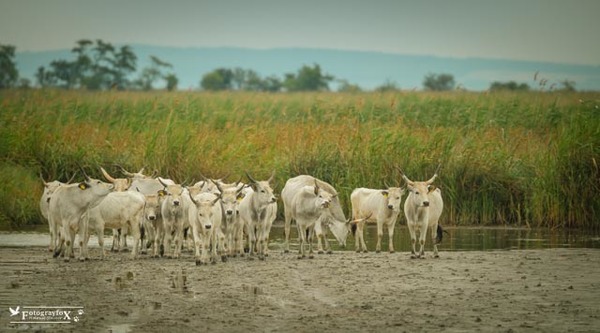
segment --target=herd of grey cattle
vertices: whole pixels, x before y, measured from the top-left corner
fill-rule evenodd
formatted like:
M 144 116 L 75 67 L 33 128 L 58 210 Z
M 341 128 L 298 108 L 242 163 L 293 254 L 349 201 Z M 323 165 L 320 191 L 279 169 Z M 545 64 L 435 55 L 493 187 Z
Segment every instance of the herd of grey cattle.
M 44 182 L 45 188 L 39 203 L 42 215 L 48 220 L 51 238 L 49 248 L 55 257 L 62 256 L 67 261 L 74 256 L 75 235 L 78 235 L 79 260 L 89 259 L 88 244 L 91 232 L 96 234 L 104 258 L 104 229 L 113 229 L 113 248 L 119 250 L 124 247 L 127 233 L 133 237 L 132 258 L 136 258 L 140 249 L 144 254 L 148 249 L 153 257 L 165 256 L 178 259 L 191 230 L 196 264 L 216 263 L 219 258 L 224 262 L 229 257 L 246 255 L 264 260 L 268 253 L 270 231 L 277 214 L 277 199 L 270 184 L 275 174 L 267 180 L 258 181 L 246 172 L 249 183 L 226 183 L 219 179 L 205 179 L 190 186 L 184 186 L 166 178 L 143 175 L 143 169 L 134 174 L 121 168 L 125 178 L 115 178 L 100 168 L 108 183 L 90 177 L 81 169 L 85 180 L 79 183 Z M 300 242 L 298 258 L 313 257 L 313 237 L 317 237 L 317 252 L 331 251 L 326 232 L 330 231 L 342 247 L 351 229 L 355 228 L 355 251 L 367 251 L 363 233 L 365 223 L 372 222 L 377 224 L 377 240 L 376 251 L 380 252 L 384 224 L 387 228 L 389 237 L 389 251 L 394 252 L 392 239 L 403 195 L 408 190 L 404 205 L 404 210 L 412 243 L 412 258 L 424 257 L 424 246 L 428 228 L 432 237 L 434 256 L 438 257 L 437 244 L 441 241 L 442 233 L 438 221 L 443 209 L 441 190 L 433 185 L 437 172 L 428 181 L 413 181 L 403 174 L 406 188 L 390 187 L 383 189 L 356 188 L 351 195 L 352 219 L 346 220 L 335 188 L 328 183 L 308 175 L 301 175 L 288 180 L 281 193 L 285 219 L 285 252 L 289 252 L 289 238 L 292 219 L 296 222 Z M 419 252 L 415 250 L 419 232 Z

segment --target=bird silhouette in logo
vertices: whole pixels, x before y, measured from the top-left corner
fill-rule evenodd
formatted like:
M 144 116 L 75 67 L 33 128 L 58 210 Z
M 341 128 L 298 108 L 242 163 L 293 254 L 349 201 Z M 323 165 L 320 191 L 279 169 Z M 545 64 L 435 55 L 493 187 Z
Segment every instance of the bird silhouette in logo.
M 20 312 L 20 306 L 17 306 L 16 309 L 13 309 L 9 307 L 9 309 L 11 313 L 11 317 L 19 314 Z

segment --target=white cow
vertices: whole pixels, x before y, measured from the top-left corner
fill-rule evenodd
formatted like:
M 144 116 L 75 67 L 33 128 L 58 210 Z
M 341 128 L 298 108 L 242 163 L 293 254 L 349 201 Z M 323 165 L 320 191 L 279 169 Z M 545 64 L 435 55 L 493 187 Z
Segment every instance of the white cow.
M 313 179 L 313 186 L 304 186 L 298 190 L 293 182 L 288 181 L 282 191 L 282 197 L 288 195 L 291 188 L 295 190 L 291 200 L 286 206 L 285 214 L 296 221 L 297 229 L 301 240 L 300 245 L 298 259 L 306 258 L 305 245 L 308 243 L 309 250 L 308 257 L 312 259 L 314 257 L 313 253 L 312 240 L 316 226 L 322 223 L 331 217 L 330 206 L 335 196 L 319 186 L 316 179 Z
M 240 217 L 243 222 L 247 232 L 248 238 L 249 254 L 249 258 L 253 259 L 254 251 L 258 252 L 258 257 L 261 261 L 265 259 L 266 241 L 268 234 L 269 223 L 272 223 L 273 215 L 273 209 L 271 205 L 276 203 L 276 198 L 269 183 L 274 177 L 274 171 L 268 181 L 255 181 L 247 172 L 247 176 L 251 182 L 249 184 L 250 188 L 242 200 L 239 205 L 239 211 Z
M 173 185 L 166 183 L 159 177 L 159 181 L 163 186 L 163 190 L 165 194 L 161 207 L 161 211 L 164 229 L 164 250 L 167 257 L 178 258 L 180 254 L 183 240 L 183 232 L 184 228 L 189 227 L 189 219 L 186 212 L 184 212 L 184 195 L 188 197 L 187 190 L 180 185 L 177 184 Z M 173 252 L 171 248 L 171 238 L 174 238 L 175 247 Z
M 56 180 L 51 182 L 46 182 L 42 179 L 44 184 L 44 188 L 43 193 L 40 199 L 39 205 L 42 216 L 47 220 L 49 225 L 50 241 L 48 248 L 48 252 L 53 252 L 57 245 L 58 230 L 58 226 L 50 222 L 49 215 L 49 210 L 50 200 L 52 195 L 56 190 L 60 186 L 68 184 Z
M 140 234 L 140 224 L 142 224 L 145 201 L 144 195 L 138 192 L 128 191 L 123 192 L 114 192 L 110 193 L 97 205 L 88 211 L 88 225 L 90 232 L 95 230 L 101 250 L 101 256 L 103 260 L 105 256 L 104 241 L 104 229 L 109 228 L 113 229 L 129 230 L 134 240 L 134 244 L 131 255 L 132 259 L 136 259 Z M 89 237 L 89 232 L 85 243 L 87 244 Z
M 212 193 L 204 192 L 192 197 L 188 191 L 188 195 L 193 204 L 188 207 L 188 213 L 194 241 L 196 265 L 208 264 L 208 258 L 207 247 L 211 245 L 210 256 L 211 263 L 216 264 L 219 253 L 223 262 L 226 261 L 226 256 L 223 250 L 224 238 L 220 237 L 221 232 L 220 227 L 222 220 L 222 209 L 219 203 L 220 197 Z M 200 253 L 200 247 L 202 247 L 202 253 Z
M 390 253 L 394 253 L 393 240 L 394 230 L 397 219 L 400 212 L 400 207 L 402 196 L 404 193 L 404 189 L 397 187 L 389 187 L 384 190 L 362 188 L 358 188 L 353 191 L 351 195 L 351 199 L 353 219 L 366 219 L 366 222 L 377 222 L 377 237 L 376 253 L 381 252 L 381 240 L 383 236 L 383 226 L 386 225 L 388 232 L 388 245 Z M 368 252 L 364 239 L 364 227 L 365 223 L 358 223 L 355 235 L 355 244 L 356 252 L 360 252 L 361 248 L 364 252 Z
M 281 195 L 284 204 L 285 224 L 285 253 L 289 253 L 289 239 L 291 222 L 293 218 L 291 212 L 292 204 L 292 200 L 296 193 L 297 193 L 306 186 L 314 186 L 316 180 L 319 187 L 332 195 L 331 203 L 328 207 L 329 214 L 323 221 L 319 221 L 315 226 L 315 231 L 318 242 L 318 252 L 323 253 L 321 241 L 321 237 L 323 237 L 327 252 L 330 253 L 332 252 L 324 230 L 321 226 L 327 226 L 332 232 L 334 236 L 341 246 L 345 246 L 350 225 L 347 222 L 340 204 L 336 189 L 326 182 L 307 175 L 301 175 L 288 180 Z
M 132 184 L 132 180 L 129 178 L 115 178 L 110 175 L 104 168 L 100 167 L 102 173 L 106 180 L 113 184 L 115 192 L 120 192 L 127 191 Z M 111 251 L 115 251 L 120 252 L 123 246 L 126 250 L 127 246 L 126 237 L 128 233 L 128 229 L 113 229 L 113 240 L 111 248 Z
M 164 192 L 158 192 L 153 194 L 144 195 L 145 199 L 144 212 L 144 219 L 142 223 L 141 234 L 141 239 L 142 253 L 145 253 L 147 248 L 151 246 L 153 247 L 152 254 L 153 257 L 158 258 L 161 244 L 162 246 L 164 235 L 164 228 L 161 211 L 162 198 L 164 198 Z M 144 238 L 147 238 L 147 244 L 144 244 Z
M 112 191 L 114 185 L 105 183 L 99 180 L 90 178 L 84 171 L 85 181 L 78 184 L 72 184 L 58 187 L 50 199 L 49 214 L 50 223 L 62 227 L 60 238 L 57 249 L 55 250 L 54 257 L 63 254 L 67 262 L 70 256 L 74 256 L 73 249 L 75 238 L 75 234 L 78 233 L 80 241 L 80 254 L 79 259 L 84 260 L 87 255 L 87 246 L 85 242 L 87 231 L 87 219 L 84 215 L 89 209 L 97 204 Z
M 215 183 L 220 194 L 220 199 L 223 216 L 222 219 L 221 229 L 225 236 L 227 248 L 227 252 L 229 256 L 236 256 L 243 253 L 243 244 L 242 240 L 243 234 L 243 221 L 238 217 L 239 205 L 245 195 L 244 189 L 245 184 L 241 183 L 227 184 L 216 182 Z
M 443 202 L 440 189 L 432 185 L 433 182 L 437 176 L 437 169 L 434 176 L 428 180 L 423 182 L 411 181 L 403 172 L 401 177 L 406 181 L 409 193 L 404 206 L 404 210 L 411 238 L 412 246 L 411 258 L 417 258 L 424 257 L 424 247 L 427 230 L 429 227 L 433 244 L 435 258 L 439 258 L 437 244 L 441 242 L 442 230 L 438 223 L 439 218 L 443 210 Z M 420 233 L 419 241 L 421 250 L 417 253 L 415 248 L 417 231 Z

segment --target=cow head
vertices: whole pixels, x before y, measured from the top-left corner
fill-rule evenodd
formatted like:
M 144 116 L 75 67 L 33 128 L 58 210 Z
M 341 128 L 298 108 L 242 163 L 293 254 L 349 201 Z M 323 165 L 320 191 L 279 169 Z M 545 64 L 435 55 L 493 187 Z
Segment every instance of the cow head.
M 100 168 L 102 173 L 106 179 L 108 181 L 114 185 L 114 191 L 117 192 L 121 192 L 125 191 L 131 186 L 132 180 L 129 178 L 113 178 L 103 167 Z
M 145 195 L 145 199 L 144 214 L 145 219 L 151 222 L 155 221 L 160 217 L 161 211 L 161 198 L 158 192 L 154 194 Z
M 436 187 L 432 185 L 433 181 L 437 178 L 440 166 L 439 165 L 433 177 L 426 181 L 413 181 L 408 178 L 403 172 L 402 175 L 403 178 L 407 184 L 408 191 L 410 192 L 409 198 L 406 200 L 410 200 L 411 204 L 417 207 L 429 207 L 429 193 L 435 191 Z
M 251 181 L 249 185 L 255 193 L 253 196 L 258 201 L 259 205 L 263 206 L 267 206 L 268 204 L 276 202 L 277 200 L 269 183 L 273 180 L 275 172 L 273 172 L 269 179 L 265 181 L 257 181 L 254 179 L 246 172 L 247 177 Z
M 381 194 L 384 198 L 386 203 L 386 207 L 390 210 L 396 213 L 400 212 L 400 209 L 402 197 L 405 191 L 403 188 L 395 187 L 391 187 L 386 184 L 387 189 L 381 191 Z
M 174 208 L 182 207 L 183 202 L 182 197 L 184 188 L 180 185 L 176 184 L 168 184 L 163 181 L 159 176 L 158 178 L 159 182 L 164 186 L 162 193 L 168 205 Z
M 212 221 L 214 213 L 214 207 L 222 197 L 211 195 L 213 196 L 208 197 L 210 194 L 204 196 L 201 198 L 195 198 L 190 195 L 190 199 L 196 207 L 196 219 L 200 225 L 202 230 L 208 230 L 212 229 Z
M 244 184 L 237 185 L 235 184 L 220 184 L 219 182 L 215 182 L 215 184 L 221 194 L 221 202 L 223 210 L 224 215 L 228 220 L 235 216 L 237 212 L 240 201 L 244 198 L 245 194 L 243 192 Z
M 315 204 L 319 209 L 327 209 L 331 206 L 332 201 L 337 195 L 338 194 L 334 195 L 330 193 L 322 188 L 318 186 L 317 180 L 315 178 L 314 185 L 314 193 L 316 197 Z

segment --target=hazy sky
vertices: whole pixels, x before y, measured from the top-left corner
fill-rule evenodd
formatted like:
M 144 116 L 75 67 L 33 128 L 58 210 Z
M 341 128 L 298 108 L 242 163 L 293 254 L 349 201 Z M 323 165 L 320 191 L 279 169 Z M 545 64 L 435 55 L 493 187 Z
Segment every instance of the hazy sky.
M 212 46 L 228 46 L 258 48 L 301 47 L 344 49 L 458 57 L 481 57 L 600 65 L 600 0 L 458 0 L 454 1 L 352 0 L 300 0 L 296 1 L 274 0 L 218 0 L 212 1 L 172 0 L 168 1 L 150 0 L 0 0 L 0 44 L 16 45 L 18 51 L 47 50 L 73 47 L 78 39 L 102 39 L 113 44 L 144 44 L 193 47 Z

